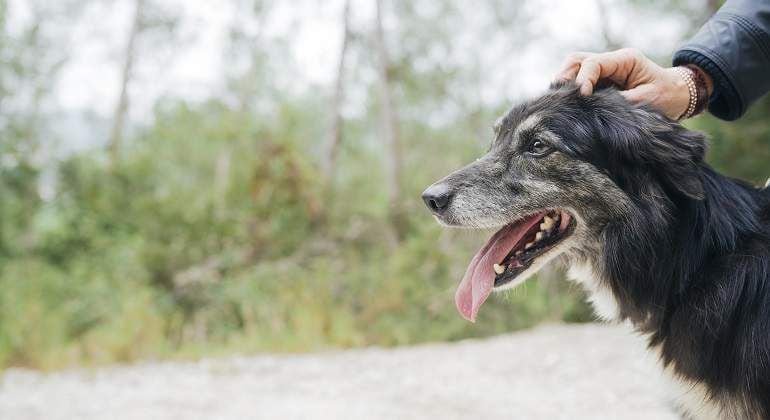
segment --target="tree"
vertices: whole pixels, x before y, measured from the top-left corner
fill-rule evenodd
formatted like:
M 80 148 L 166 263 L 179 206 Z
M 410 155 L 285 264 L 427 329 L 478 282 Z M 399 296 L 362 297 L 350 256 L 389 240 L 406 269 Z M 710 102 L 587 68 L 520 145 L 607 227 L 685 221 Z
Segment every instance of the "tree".
M 604 0 L 596 0 L 596 4 L 598 12 L 601 36 L 604 42 L 606 50 L 615 50 L 623 47 L 617 40 L 616 40 L 611 31 L 610 18 L 607 12 L 608 7 Z
M 135 76 L 134 69 L 140 50 L 139 44 L 142 37 L 149 32 L 158 29 L 172 31 L 176 24 L 177 18 L 167 9 L 162 9 L 158 3 L 147 2 L 146 0 L 134 0 L 134 12 L 123 56 L 118 100 L 114 111 L 108 146 L 112 163 L 118 160 L 123 139 L 130 103 L 129 91 L 130 85 Z
M 225 77 L 228 95 L 234 98 L 237 109 L 242 112 L 254 113 L 265 107 L 264 102 L 270 103 L 276 95 L 270 82 L 274 71 L 273 64 L 270 58 L 271 49 L 281 49 L 285 51 L 286 45 L 277 45 L 276 39 L 268 39 L 266 32 L 267 23 L 271 19 L 273 4 L 260 0 L 233 0 L 236 14 L 229 29 L 228 47 L 224 52 L 223 57 L 229 64 L 225 70 Z
M 129 106 L 128 87 L 133 75 L 133 70 L 137 46 L 137 39 L 143 27 L 143 15 L 145 8 L 145 0 L 135 0 L 135 6 L 133 18 L 124 54 L 124 59 L 121 73 L 119 98 L 113 116 L 113 122 L 109 142 L 109 149 L 113 163 L 117 161 L 123 134 L 126 116 Z
M 383 143 L 385 147 L 388 199 L 390 213 L 394 221 L 398 218 L 401 189 L 401 155 L 398 126 L 397 111 L 393 98 L 392 91 L 391 66 L 385 41 L 383 25 L 383 9 L 382 0 L 376 0 L 376 12 L 375 41 L 378 59 L 377 64 L 378 68 L 381 109 L 380 117 L 382 125 L 381 129 Z
M 325 182 L 329 186 L 332 182 L 339 148 L 342 141 L 342 128 L 343 122 L 341 114 L 341 108 L 344 95 L 345 64 L 350 35 L 350 0 L 346 0 L 344 5 L 343 18 L 343 32 L 339 58 L 337 68 L 337 75 L 335 81 L 333 94 L 330 106 L 331 114 L 331 122 L 327 135 L 324 160 L 322 164 Z
M 15 4 L 0 0 L 0 80 L 0 155 L 2 159 L 0 165 L 0 221 L 0 257 L 6 254 L 12 254 L 32 246 L 37 237 L 32 232 L 37 209 L 42 201 L 39 193 L 41 169 L 50 157 L 45 153 L 55 141 L 50 134 L 52 111 L 50 96 L 61 69 L 68 58 L 66 44 L 68 40 L 66 23 L 80 12 L 82 6 L 65 3 L 50 4 L 44 1 L 30 1 L 27 5 L 29 15 L 26 21 L 9 23 L 11 9 Z

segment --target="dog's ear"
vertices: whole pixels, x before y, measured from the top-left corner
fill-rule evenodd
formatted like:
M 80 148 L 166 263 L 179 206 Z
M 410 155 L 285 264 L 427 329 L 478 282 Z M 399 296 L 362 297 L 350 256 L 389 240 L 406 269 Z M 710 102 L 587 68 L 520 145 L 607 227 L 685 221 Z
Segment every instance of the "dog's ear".
M 707 146 L 705 136 L 701 133 L 689 130 L 679 124 L 653 111 L 643 108 L 631 108 L 627 105 L 614 110 L 607 109 L 597 114 L 599 134 L 607 144 L 609 159 L 615 165 L 632 165 L 644 167 L 670 189 L 692 199 L 700 200 L 704 198 L 704 189 L 701 174 L 701 164 L 704 158 Z
M 670 120 L 666 120 L 655 112 L 655 118 L 661 120 L 661 129 L 653 132 L 651 137 L 646 139 L 650 158 L 657 165 L 661 176 L 668 185 L 675 190 L 692 199 L 701 200 L 705 198 L 701 167 L 707 148 L 707 140 L 702 133 L 686 129 L 678 123 Z

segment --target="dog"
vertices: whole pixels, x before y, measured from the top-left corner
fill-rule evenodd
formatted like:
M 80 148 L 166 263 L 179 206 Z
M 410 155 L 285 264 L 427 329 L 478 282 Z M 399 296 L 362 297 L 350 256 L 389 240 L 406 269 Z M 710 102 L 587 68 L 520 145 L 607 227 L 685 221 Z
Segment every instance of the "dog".
M 499 229 L 474 256 L 456 292 L 454 301 L 461 315 L 472 322 L 489 293 L 516 287 L 557 256 L 567 264 L 569 278 L 583 285 L 597 315 L 607 320 L 629 322 L 648 339 L 649 349 L 657 354 L 664 369 L 681 388 L 679 397 L 682 414 L 690 418 L 770 419 L 770 191 L 721 175 L 703 161 L 708 146 L 704 135 L 686 128 L 645 105 L 632 106 L 613 87 L 582 97 L 574 83 L 557 83 L 545 95 L 514 107 L 494 125 L 494 141 L 485 155 L 428 187 L 421 196 L 436 219 L 445 226 Z

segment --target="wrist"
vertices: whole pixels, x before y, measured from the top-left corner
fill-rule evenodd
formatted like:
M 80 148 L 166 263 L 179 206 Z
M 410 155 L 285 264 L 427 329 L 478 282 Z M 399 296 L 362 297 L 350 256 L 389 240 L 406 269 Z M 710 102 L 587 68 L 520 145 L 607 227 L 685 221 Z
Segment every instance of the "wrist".
M 711 84 L 707 81 L 705 72 L 696 66 L 692 65 L 686 65 L 685 68 L 689 70 L 691 79 L 694 83 L 696 96 L 694 100 L 694 108 L 690 114 L 686 117 L 688 118 L 701 113 L 707 108 L 711 94 L 710 89 L 713 89 L 713 84 Z
M 702 112 L 707 107 L 710 94 L 710 89 L 714 89 L 710 82 L 710 78 L 707 80 L 702 71 L 696 67 L 684 66 L 679 66 L 672 69 L 678 76 L 679 97 L 687 98 L 687 105 L 685 109 L 676 119 L 681 120 L 689 118 Z M 686 92 L 682 87 L 682 82 L 686 88 Z
M 686 67 L 697 73 L 701 78 L 704 84 L 706 91 L 708 99 L 713 95 L 713 91 L 714 87 L 713 80 L 709 74 L 699 67 L 693 64 L 687 64 Z
M 669 84 L 664 88 L 663 95 L 665 105 L 662 109 L 666 110 L 665 114 L 670 118 L 676 120 L 681 120 L 687 113 L 690 107 L 691 97 L 692 99 L 690 87 L 687 82 L 687 70 L 680 67 L 673 67 L 666 69 L 669 74 Z

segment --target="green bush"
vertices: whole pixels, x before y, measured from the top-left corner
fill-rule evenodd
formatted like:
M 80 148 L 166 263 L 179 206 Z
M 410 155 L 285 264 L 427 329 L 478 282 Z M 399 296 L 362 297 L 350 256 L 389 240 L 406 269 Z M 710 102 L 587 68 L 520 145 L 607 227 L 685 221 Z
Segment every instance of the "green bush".
M 414 174 L 405 180 L 401 243 L 393 243 L 378 149 L 346 141 L 332 194 L 325 197 L 314 151 L 307 144 L 321 124 L 310 100 L 299 106 L 283 104 L 276 119 L 262 121 L 213 101 L 193 107 L 178 102 L 158 107 L 155 124 L 135 136 L 118 161 L 111 164 L 101 152 L 76 155 L 58 165 L 55 198 L 30 204 L 24 185 L 35 185 L 34 172 L 20 182 L 4 184 L 20 197 L 2 206 L 15 223 L 7 222 L 6 254 L 0 277 L 0 366 L 30 366 L 42 368 L 237 351 L 304 351 L 318 348 L 403 344 L 487 335 L 529 326 L 542 319 L 583 319 L 572 309 L 580 299 L 576 294 L 547 288 L 533 281 L 507 298 L 491 300 L 475 326 L 463 321 L 454 310 L 453 291 L 475 249 L 483 243 L 484 235 L 442 230 L 422 209 L 418 191 L 430 181 L 478 153 L 480 145 L 466 142 L 471 134 L 457 126 L 438 131 L 417 125 L 405 127 L 405 141 L 417 157 L 431 155 L 431 138 L 440 139 L 450 148 L 445 157 L 426 165 L 423 159 L 407 160 L 407 171 Z M 367 121 L 353 122 L 347 130 L 365 137 Z

